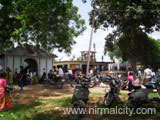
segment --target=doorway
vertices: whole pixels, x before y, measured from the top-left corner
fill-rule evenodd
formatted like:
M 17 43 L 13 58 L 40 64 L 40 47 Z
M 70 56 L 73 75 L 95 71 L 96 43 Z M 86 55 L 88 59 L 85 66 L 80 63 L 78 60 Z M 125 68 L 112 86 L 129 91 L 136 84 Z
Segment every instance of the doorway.
M 24 60 L 27 64 L 27 67 L 25 68 L 29 68 L 31 72 L 34 72 L 32 73 L 36 72 L 37 74 L 38 70 L 38 65 L 36 60 L 32 58 L 28 58 Z

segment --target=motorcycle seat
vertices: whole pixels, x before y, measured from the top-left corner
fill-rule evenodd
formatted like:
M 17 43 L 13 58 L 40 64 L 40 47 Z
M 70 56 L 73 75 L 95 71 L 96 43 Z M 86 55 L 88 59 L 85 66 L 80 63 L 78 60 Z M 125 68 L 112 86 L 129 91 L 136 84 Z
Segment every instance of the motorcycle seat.
M 133 89 L 136 90 L 141 89 L 141 86 L 134 86 Z
M 153 89 L 154 87 L 154 85 L 152 84 L 145 84 L 144 86 L 148 89 Z

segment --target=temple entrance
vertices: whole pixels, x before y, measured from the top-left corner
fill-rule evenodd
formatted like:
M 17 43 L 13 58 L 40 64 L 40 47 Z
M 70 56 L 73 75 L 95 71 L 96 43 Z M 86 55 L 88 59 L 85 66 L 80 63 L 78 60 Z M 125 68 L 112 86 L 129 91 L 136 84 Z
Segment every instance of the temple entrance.
M 32 58 L 28 58 L 24 60 L 27 64 L 26 68 L 29 68 L 31 73 L 32 71 L 33 73 L 36 72 L 37 74 L 38 70 L 38 65 L 36 60 Z

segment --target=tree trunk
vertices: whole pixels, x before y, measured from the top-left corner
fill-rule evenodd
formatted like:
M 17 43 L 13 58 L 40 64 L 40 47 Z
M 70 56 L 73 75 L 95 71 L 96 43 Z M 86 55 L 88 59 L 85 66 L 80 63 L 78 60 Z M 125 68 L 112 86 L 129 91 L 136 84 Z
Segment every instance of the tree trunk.
M 132 39 L 131 44 L 131 67 L 134 73 L 134 75 L 137 73 L 136 64 L 137 59 L 136 54 L 135 50 L 136 51 L 135 37 L 137 35 L 134 33 L 134 29 L 135 28 L 131 29 L 131 34 L 132 38 L 131 41 Z
M 137 73 L 136 62 L 137 62 L 136 57 L 133 53 L 131 56 L 131 67 L 134 73 Z

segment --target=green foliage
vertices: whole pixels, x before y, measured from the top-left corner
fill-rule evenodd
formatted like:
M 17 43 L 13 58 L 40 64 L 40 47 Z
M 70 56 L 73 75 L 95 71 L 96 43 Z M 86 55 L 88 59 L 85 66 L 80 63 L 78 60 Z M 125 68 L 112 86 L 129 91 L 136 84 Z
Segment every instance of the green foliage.
M 157 93 L 150 93 L 149 96 L 150 99 L 156 98 L 160 98 L 160 95 Z
M 116 30 L 122 32 L 126 32 L 130 33 L 132 28 L 136 29 L 140 29 L 145 31 L 146 32 L 152 32 L 155 26 L 157 31 L 158 30 L 160 29 L 160 20 L 159 22 L 160 15 L 160 11 L 159 13 L 160 7 L 160 0 L 133 0 L 106 0 L 104 3 L 104 0 L 92 0 L 94 5 L 98 6 L 96 10 L 97 11 L 96 16 L 96 28 L 103 27 L 105 28 L 109 26 L 113 27 L 117 27 Z
M 94 11 L 96 12 L 95 23 L 95 28 L 98 29 L 100 28 L 105 29 L 109 27 L 115 28 L 114 29 L 112 33 L 111 33 L 106 37 L 105 50 L 113 51 L 113 50 L 117 50 L 119 49 L 114 49 L 116 43 L 117 44 L 120 39 L 117 39 L 121 37 L 121 41 L 119 44 L 120 49 L 124 49 L 123 52 L 126 54 L 122 53 L 118 53 L 120 55 L 124 58 L 128 60 L 129 58 L 131 61 L 132 67 L 135 67 L 136 60 L 138 60 L 140 55 L 139 53 L 144 50 L 139 50 L 142 48 L 138 48 L 141 46 L 146 48 L 148 44 L 148 41 L 146 41 L 146 34 L 149 33 L 153 32 L 155 30 L 159 31 L 160 29 L 160 0 L 109 0 L 105 0 L 107 1 L 101 0 L 92 0 L 94 6 L 95 5 L 96 7 L 97 8 L 91 12 L 90 22 L 91 20 L 90 24 L 92 24 L 93 14 Z M 126 47 L 126 45 L 129 45 L 128 49 L 125 49 Z M 115 52 L 117 53 L 117 51 L 114 51 Z
M 141 64 L 146 65 L 144 66 L 150 65 L 155 68 L 159 68 L 158 67 L 160 64 L 160 41 L 154 39 L 150 37 L 145 34 L 141 34 L 137 36 L 136 37 L 136 43 L 135 53 L 137 57 L 137 61 L 143 63 Z M 130 59 L 132 54 L 131 52 L 133 52 L 130 50 L 131 46 L 131 37 L 127 35 L 122 35 L 114 45 L 112 52 L 111 50 L 106 48 L 106 50 L 109 54 L 111 58 L 121 58 L 124 60 L 122 61 L 127 61 L 129 57 Z
M 76 61 L 82 61 L 82 57 L 80 57 L 82 56 L 78 57 L 77 56 Z
M 32 79 L 32 84 L 38 84 L 38 79 L 35 75 Z
M 76 43 L 73 39 L 73 38 L 78 36 L 79 35 L 85 30 L 85 25 L 84 27 L 85 22 L 78 13 L 78 8 L 73 5 L 72 0 L 18 0 L 0 0 L 0 5 L 4 6 L 0 9 L 0 14 L 1 16 L 0 21 L 2 21 L 2 23 L 0 23 L 0 42 L 3 43 L 2 47 L 8 48 L 16 43 L 21 44 L 27 43 L 30 44 L 35 44 L 40 47 L 46 50 L 53 50 L 53 49 L 58 47 L 59 51 L 65 50 L 66 52 L 70 52 L 72 47 L 71 46 Z
M 114 60 L 112 59 L 117 58 L 118 59 L 122 58 L 122 53 L 118 45 L 116 43 L 113 47 L 113 50 L 111 52 L 109 49 L 105 48 L 105 54 L 107 54 L 107 52 L 110 57 L 110 59 Z
M 15 30 L 16 29 L 20 28 L 21 24 L 19 20 L 15 18 L 16 14 L 16 12 L 13 2 L 15 0 L 0 0 L 0 53 L 2 50 L 6 50 L 6 48 L 11 48 L 9 47 L 13 46 L 13 42 L 15 42 L 12 38 L 11 40 L 12 34 Z
M 32 112 L 30 111 L 35 107 L 40 105 L 42 103 L 34 101 L 33 100 L 32 104 L 25 105 L 19 104 L 15 104 L 13 105 L 13 109 L 11 111 L 5 112 L 0 113 L 0 119 L 3 120 L 30 120 L 28 112 Z
M 145 48 L 143 48 L 143 49 L 140 55 L 142 56 L 139 56 L 139 61 L 146 66 L 149 65 L 150 65 L 155 68 L 157 68 L 155 69 L 159 68 L 160 62 L 160 41 L 155 40 L 149 37 L 148 40 L 149 38 L 150 44 L 149 43 L 147 47 L 147 44 Z M 143 46 L 139 47 L 142 49 L 141 47 L 145 47 Z

